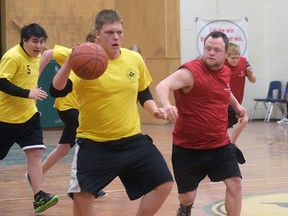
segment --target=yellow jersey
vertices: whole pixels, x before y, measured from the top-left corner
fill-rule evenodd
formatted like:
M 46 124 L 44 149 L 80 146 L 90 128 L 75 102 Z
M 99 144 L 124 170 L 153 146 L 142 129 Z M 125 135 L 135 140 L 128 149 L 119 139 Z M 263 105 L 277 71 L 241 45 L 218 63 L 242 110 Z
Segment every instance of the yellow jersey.
M 27 90 L 36 89 L 39 75 L 39 64 L 41 55 L 34 57 L 28 56 L 22 47 L 18 44 L 6 52 L 3 56 L 0 63 L 0 78 L 5 78 L 15 85 L 24 89 L 29 89 Z M 13 96 L 0 91 L 0 121 L 8 123 L 23 123 L 30 119 L 37 111 L 35 100 L 32 99 Z
M 61 111 L 63 111 L 74 108 L 74 109 L 78 109 L 76 97 L 74 90 L 72 90 L 69 94 L 64 97 L 55 98 L 54 107 Z M 73 50 L 59 45 L 55 45 L 53 51 L 53 58 L 58 64 L 62 66 L 67 58 L 69 57 L 72 51 Z M 73 71 L 71 71 L 69 77 L 69 79 L 73 82 L 75 76 L 76 76 Z
M 121 54 L 118 58 L 108 61 L 108 66 L 104 74 L 97 79 L 93 80 L 85 80 L 78 77 L 73 81 L 77 99 L 79 111 L 79 126 L 77 130 L 77 138 L 85 138 L 96 141 L 101 142 L 120 139 L 141 133 L 140 122 L 140 117 L 138 111 L 137 101 L 138 91 L 143 91 L 149 86 L 152 81 L 152 79 L 142 57 L 136 52 L 123 48 L 121 48 Z

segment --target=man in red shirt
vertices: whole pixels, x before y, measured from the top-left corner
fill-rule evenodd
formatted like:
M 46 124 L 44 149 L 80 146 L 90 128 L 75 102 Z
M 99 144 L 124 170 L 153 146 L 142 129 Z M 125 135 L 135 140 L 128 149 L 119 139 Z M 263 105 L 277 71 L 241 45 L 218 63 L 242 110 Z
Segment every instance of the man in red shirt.
M 233 94 L 240 104 L 242 104 L 246 77 L 252 83 L 256 83 L 256 78 L 251 67 L 249 63 L 245 57 L 241 57 L 241 53 L 239 45 L 233 43 L 229 43 L 228 48 L 228 55 L 226 60 L 224 64 L 231 69 L 231 75 L 230 84 L 231 90 Z M 228 128 L 233 128 L 233 129 L 230 135 L 231 143 L 235 144 L 238 137 L 249 121 L 248 116 L 241 122 L 239 122 L 235 112 L 233 108 L 229 105 L 228 112 L 228 120 L 229 118 Z
M 159 83 L 156 87 L 156 95 L 159 103 L 165 112 L 165 119 L 171 121 L 176 121 L 173 133 L 173 141 L 172 162 L 174 174 L 178 189 L 180 205 L 178 209 L 177 216 L 190 216 L 192 206 L 195 200 L 199 183 L 207 176 L 214 182 L 224 181 L 226 187 L 226 193 L 225 204 L 227 215 L 240 216 L 242 201 L 242 191 L 241 174 L 235 153 L 235 145 L 231 144 L 227 129 L 228 115 L 227 111 L 229 103 L 236 112 L 240 121 L 246 118 L 246 111 L 238 102 L 230 91 L 230 78 L 231 72 L 229 68 L 224 66 L 229 42 L 227 36 L 221 32 L 212 32 L 204 39 L 204 50 L 202 58 L 191 61 L 184 64 L 175 72 Z M 171 104 L 169 100 L 169 91 L 174 91 L 176 107 Z

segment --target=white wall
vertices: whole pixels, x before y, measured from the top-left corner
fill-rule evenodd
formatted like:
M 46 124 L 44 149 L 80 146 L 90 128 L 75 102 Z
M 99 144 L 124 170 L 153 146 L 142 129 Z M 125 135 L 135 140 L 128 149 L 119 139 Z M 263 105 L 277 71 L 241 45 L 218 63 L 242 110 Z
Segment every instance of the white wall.
M 181 62 L 183 63 L 197 57 L 196 42 L 196 25 L 195 20 L 197 17 L 203 19 L 239 19 L 248 18 L 248 51 L 249 61 L 253 68 L 254 72 L 257 77 L 257 82 L 253 85 L 247 80 L 246 84 L 243 105 L 251 115 L 254 105 L 253 97 L 266 97 L 268 90 L 269 81 L 278 80 L 282 81 L 283 91 L 288 81 L 288 14 L 286 9 L 288 5 L 288 0 L 225 0 L 180 0 L 180 23 L 181 45 Z M 264 118 L 265 113 L 265 109 L 263 105 L 259 104 L 256 112 L 253 118 Z M 275 107 L 273 115 L 276 118 L 283 118 L 278 109 Z

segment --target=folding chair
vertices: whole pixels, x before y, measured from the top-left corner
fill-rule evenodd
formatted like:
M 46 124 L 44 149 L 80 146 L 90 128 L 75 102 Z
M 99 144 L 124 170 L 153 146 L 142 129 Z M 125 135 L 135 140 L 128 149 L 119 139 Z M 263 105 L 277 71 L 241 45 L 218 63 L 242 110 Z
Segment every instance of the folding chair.
M 284 109 L 281 103 L 282 85 L 281 81 L 271 81 L 269 85 L 268 93 L 266 98 L 254 98 L 255 104 L 252 114 L 250 118 L 250 121 L 254 120 L 253 119 L 254 114 L 256 110 L 258 103 L 261 102 L 263 103 L 266 109 L 266 113 L 264 121 L 267 122 L 271 121 L 270 120 L 274 105 L 276 102 L 283 115 L 284 113 Z M 275 91 L 277 91 L 276 97 L 274 97 Z M 267 105 L 268 102 L 268 107 Z

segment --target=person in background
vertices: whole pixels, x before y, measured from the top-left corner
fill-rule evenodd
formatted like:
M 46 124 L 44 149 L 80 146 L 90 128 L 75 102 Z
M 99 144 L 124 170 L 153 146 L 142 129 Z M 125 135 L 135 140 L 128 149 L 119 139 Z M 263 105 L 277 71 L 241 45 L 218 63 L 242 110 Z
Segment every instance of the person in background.
M 94 27 L 86 36 L 86 42 L 88 42 L 97 43 L 96 38 L 96 34 L 95 36 L 96 33 Z
M 64 97 L 59 97 L 55 99 L 54 107 L 57 109 L 58 114 L 60 118 L 63 122 L 64 126 L 61 137 L 57 146 L 51 153 L 47 156 L 42 165 L 43 169 L 43 175 L 53 166 L 61 159 L 65 157 L 75 145 L 76 135 L 76 131 L 79 125 L 78 120 L 79 113 L 78 108 L 76 96 L 74 90 Z M 73 50 L 59 45 L 55 45 L 54 49 L 50 49 L 44 52 L 41 59 L 39 69 L 41 74 L 45 67 L 52 59 L 56 60 L 58 64 L 62 66 L 67 58 L 68 58 Z M 95 43 L 95 31 L 93 30 L 86 35 L 86 41 Z M 96 198 L 104 197 L 108 194 L 102 190 L 97 193 Z M 71 70 L 69 77 L 72 81 L 76 75 Z
M 137 103 L 138 100 L 143 108 L 156 118 L 163 119 L 164 111 L 157 107 L 149 90 L 149 86 L 152 81 L 151 77 L 142 57 L 135 52 L 121 47 L 124 34 L 123 27 L 123 20 L 120 14 L 114 10 L 102 10 L 97 14 L 95 22 L 96 38 L 98 44 L 103 47 L 109 57 L 107 70 L 99 78 L 92 80 L 86 80 L 76 77 L 72 82 L 69 78 L 71 67 L 68 58 L 53 79 L 50 92 L 55 98 L 75 90 L 78 99 L 79 125 L 77 129 L 75 154 L 72 166 L 71 177 L 68 193 L 73 200 L 73 214 L 79 216 L 95 216 L 93 208 L 94 197 L 98 191 L 106 186 L 118 176 L 121 180 L 130 199 L 134 200 L 142 198 L 136 216 L 142 216 L 147 215 L 151 216 L 156 214 L 165 201 L 172 189 L 173 183 L 173 178 L 162 155 L 153 143 L 152 138 L 141 133 L 141 126 Z
M 38 24 L 32 23 L 21 28 L 21 43 L 13 47 L 4 54 L 1 60 L 0 65 L 0 135 L 1 139 L 0 150 L 0 160 L 5 158 L 13 144 L 16 143 L 20 146 L 27 156 L 28 182 L 31 187 L 34 194 L 34 202 L 33 202 L 35 213 L 43 212 L 48 208 L 54 206 L 59 200 L 58 196 L 43 192 L 41 159 L 43 150 L 46 148 L 43 142 L 43 135 L 40 123 L 40 115 L 37 109 L 35 101 L 45 99 L 48 94 L 37 85 L 39 74 L 40 51 L 44 49 L 47 38 L 46 30 Z
M 195 201 L 198 185 L 207 176 L 214 182 L 223 181 L 226 187 L 226 191 L 225 204 L 227 215 L 240 216 L 242 201 L 242 191 L 241 174 L 235 153 L 236 146 L 232 144 L 229 137 L 227 128 L 228 116 L 227 109 L 230 104 L 235 110 L 240 122 L 246 118 L 246 111 L 235 98 L 230 89 L 230 80 L 231 70 L 224 65 L 229 42 L 227 37 L 224 33 L 216 31 L 207 35 L 204 41 L 204 49 L 202 57 L 183 64 L 173 73 L 158 84 L 155 89 L 157 99 L 160 105 L 164 110 L 166 114 L 165 116 L 167 121 L 176 121 L 173 132 L 173 138 L 172 161 L 174 176 L 177 184 L 180 204 L 177 212 L 177 216 L 190 216 L 192 207 Z M 174 92 L 176 106 L 172 105 L 169 99 L 169 94 L 170 90 Z
M 230 42 L 228 46 L 228 55 L 226 59 L 224 64 L 231 69 L 230 87 L 233 94 L 240 104 L 242 104 L 244 93 L 245 84 L 246 78 L 252 83 L 256 83 L 256 77 L 253 72 L 252 68 L 250 64 L 245 57 L 241 57 L 241 53 L 240 46 L 236 44 Z M 242 121 L 240 122 L 238 118 L 237 119 L 237 114 L 231 106 L 229 106 L 228 111 L 228 120 L 229 118 L 228 128 L 233 128 L 230 135 L 231 143 L 235 144 L 241 132 L 245 128 L 249 121 L 248 116 Z
M 129 50 L 135 51 L 135 52 L 139 53 L 142 57 L 144 61 L 145 62 L 146 62 L 144 56 L 142 55 L 142 51 L 140 47 L 136 44 L 132 44 L 131 46 L 130 44 Z
M 283 118 L 279 121 L 277 121 L 277 124 L 282 125 L 288 125 L 288 84 L 287 87 L 285 91 L 286 106 L 286 119 L 285 117 Z
M 130 45 L 129 49 L 133 51 L 138 52 L 141 56 L 142 54 L 141 48 L 137 45 L 135 44 L 133 44 L 131 45 Z

